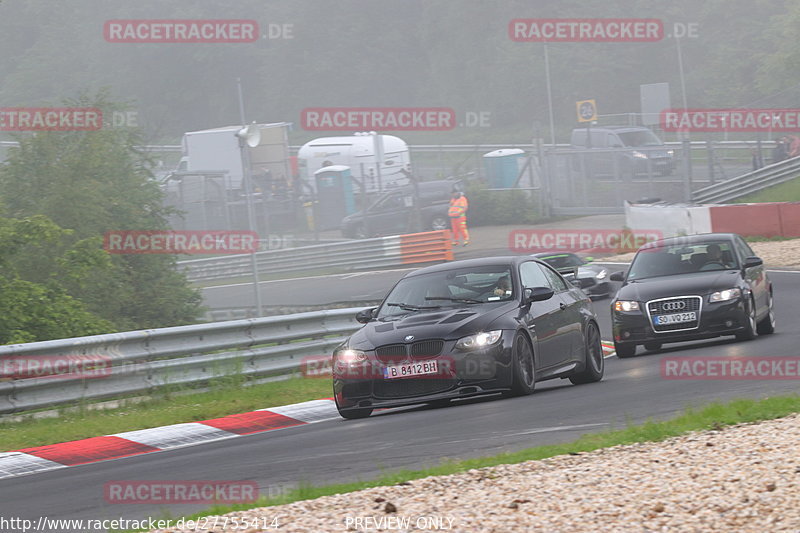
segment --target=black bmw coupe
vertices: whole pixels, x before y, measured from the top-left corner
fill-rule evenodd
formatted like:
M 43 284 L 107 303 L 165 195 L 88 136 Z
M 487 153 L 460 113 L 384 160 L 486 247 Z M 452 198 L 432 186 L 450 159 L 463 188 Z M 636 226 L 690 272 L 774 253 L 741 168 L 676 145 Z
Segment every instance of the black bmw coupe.
M 333 382 L 335 403 L 343 418 L 362 418 L 370 415 L 374 409 L 421 403 L 445 404 L 454 399 L 494 392 L 520 395 L 532 393 L 537 381 L 555 378 L 568 378 L 575 384 L 599 381 L 603 376 L 604 362 L 597 320 L 589 299 L 547 264 L 527 256 L 472 259 L 431 266 L 409 273 L 394 286 L 380 306 L 360 312 L 356 318 L 365 325 L 336 349 L 333 355 Z
M 774 333 L 773 288 L 761 261 L 740 235 L 719 233 L 676 237 L 648 243 L 637 252 L 627 273 L 615 272 L 610 279 L 624 282 L 611 304 L 613 336 L 617 355 L 622 358 L 635 355 L 638 344 L 649 350 L 659 350 L 663 344 L 732 335 L 738 340 L 749 340 L 760 334 Z

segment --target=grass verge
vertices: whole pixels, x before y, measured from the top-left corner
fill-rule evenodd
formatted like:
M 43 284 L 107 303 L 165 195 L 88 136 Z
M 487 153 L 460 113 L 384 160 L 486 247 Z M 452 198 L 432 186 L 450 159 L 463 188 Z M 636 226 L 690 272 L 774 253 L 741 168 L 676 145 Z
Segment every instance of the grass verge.
M 62 409 L 59 418 L 42 418 L 0 423 L 0 450 L 7 451 L 69 441 L 121 432 L 179 423 L 197 421 L 271 407 L 328 397 L 332 395 L 330 379 L 315 379 L 295 378 L 283 381 L 244 386 L 246 380 L 239 375 L 213 383 L 207 392 L 177 394 L 178 390 L 170 392 L 161 392 L 149 399 L 115 409 L 101 410 L 88 409 L 85 405 L 76 410 Z
M 773 202 L 787 202 L 800 201 L 800 177 L 792 180 L 740 198 L 733 201 L 735 203 L 750 203 Z
M 721 429 L 726 426 L 780 418 L 800 411 L 800 395 L 774 397 L 760 400 L 742 399 L 724 403 L 713 403 L 698 409 L 688 408 L 680 415 L 665 421 L 650 421 L 622 429 L 586 434 L 569 443 L 534 447 L 511 453 L 460 461 L 447 461 L 437 466 L 421 470 L 402 470 L 386 474 L 374 480 L 323 486 L 301 484 L 299 488 L 278 497 L 262 499 L 255 503 L 234 505 L 214 506 L 203 512 L 186 517 L 190 519 L 206 516 L 217 515 L 259 507 L 273 506 L 335 494 L 347 493 L 373 487 L 392 485 L 426 477 L 454 474 L 473 469 L 542 459 L 559 455 L 578 454 L 613 446 L 658 441 L 696 431 Z M 163 519 L 176 519 L 165 515 Z

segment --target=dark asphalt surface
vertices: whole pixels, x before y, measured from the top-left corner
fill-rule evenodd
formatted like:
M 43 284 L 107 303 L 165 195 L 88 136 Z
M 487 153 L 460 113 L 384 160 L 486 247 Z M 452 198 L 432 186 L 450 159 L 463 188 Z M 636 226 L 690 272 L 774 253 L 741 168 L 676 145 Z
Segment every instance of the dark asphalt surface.
M 712 401 L 796 393 L 798 381 L 691 381 L 661 379 L 659 360 L 668 356 L 797 356 L 800 337 L 794 322 L 800 313 L 800 272 L 770 272 L 776 295 L 777 333 L 740 344 L 726 339 L 670 346 L 657 354 L 644 354 L 632 359 L 608 358 L 603 382 L 578 387 L 561 380 L 540 383 L 532 396 L 509 399 L 474 399 L 446 408 L 416 407 L 380 412 L 367 419 L 355 421 L 334 420 L 192 447 L 0 480 L 0 516 L 34 518 L 44 515 L 53 518 L 137 518 L 175 516 L 200 510 L 206 506 L 172 506 L 169 510 L 151 505 L 114 505 L 104 502 L 103 485 L 112 480 L 256 480 L 264 495 L 304 481 L 322 484 L 369 479 L 387 470 L 435 465 L 443 459 L 467 458 L 516 450 L 538 445 L 569 441 L 586 432 L 623 427 L 628 423 L 669 417 L 689 406 L 699 406 Z M 609 339 L 609 300 L 594 302 L 600 318 L 603 337 Z

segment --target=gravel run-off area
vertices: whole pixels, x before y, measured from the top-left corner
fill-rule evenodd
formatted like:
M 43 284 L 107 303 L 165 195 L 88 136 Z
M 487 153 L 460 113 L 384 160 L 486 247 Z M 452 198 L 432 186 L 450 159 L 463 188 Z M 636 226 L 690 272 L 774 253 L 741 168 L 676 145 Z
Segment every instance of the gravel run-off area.
M 258 517 L 262 524 L 276 520 L 279 531 L 313 533 L 359 531 L 536 532 L 753 532 L 800 531 L 800 415 L 704 432 L 697 432 L 659 442 L 618 446 L 580 454 L 472 470 L 461 474 L 426 478 L 392 486 L 376 488 L 273 507 L 241 511 L 228 515 L 250 523 Z M 219 527 L 202 531 L 262 531 L 255 528 L 245 530 Z M 191 531 L 170 529 L 159 532 Z

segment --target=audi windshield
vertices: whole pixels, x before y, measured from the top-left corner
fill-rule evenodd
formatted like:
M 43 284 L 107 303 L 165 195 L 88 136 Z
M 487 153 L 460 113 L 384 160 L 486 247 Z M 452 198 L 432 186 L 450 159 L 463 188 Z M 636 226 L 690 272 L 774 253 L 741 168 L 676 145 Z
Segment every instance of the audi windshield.
M 632 263 L 627 276 L 628 281 L 665 276 L 681 275 L 690 273 L 727 270 L 740 268 L 730 242 L 724 241 L 710 241 L 708 242 L 667 246 L 651 246 L 641 250 L 635 257 Z

